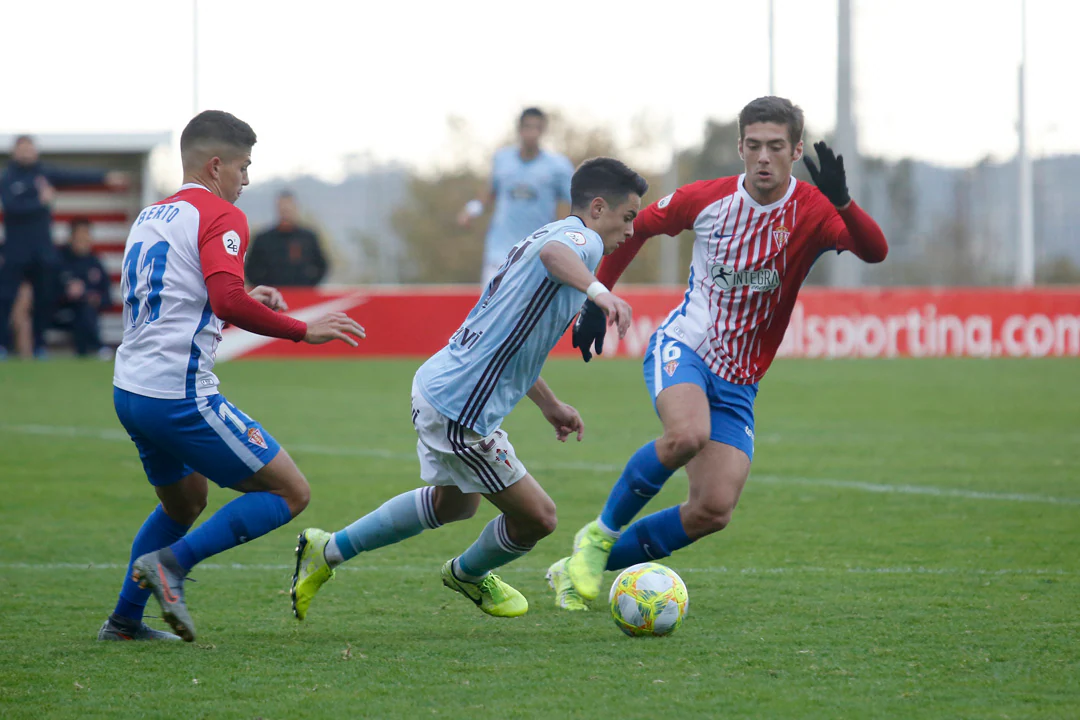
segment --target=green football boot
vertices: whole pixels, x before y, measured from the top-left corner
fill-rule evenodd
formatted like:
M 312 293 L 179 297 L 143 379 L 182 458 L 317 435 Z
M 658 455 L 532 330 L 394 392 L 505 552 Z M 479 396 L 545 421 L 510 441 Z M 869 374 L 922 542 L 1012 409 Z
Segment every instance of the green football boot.
M 566 565 L 569 558 L 564 558 L 551 565 L 547 572 L 546 579 L 549 585 L 555 593 L 555 605 L 559 608 L 570 611 L 588 611 L 588 606 L 574 588 L 566 572 Z
M 296 564 L 290 591 L 294 616 L 300 620 L 304 620 L 311 603 L 319 589 L 336 574 L 325 559 L 325 549 L 332 536 L 329 532 L 314 528 L 307 528 L 298 536 L 298 544 L 295 550 Z
M 566 564 L 566 572 L 573 587 L 583 600 L 592 601 L 598 596 L 608 558 L 615 539 L 602 531 L 597 522 L 593 521 L 584 526 L 575 536 L 573 551 Z
M 522 594 L 490 572 L 476 584 L 458 579 L 452 571 L 453 560 L 448 560 L 441 570 L 443 585 L 467 597 L 485 613 L 497 617 L 517 617 L 525 615 L 528 610 L 528 602 Z

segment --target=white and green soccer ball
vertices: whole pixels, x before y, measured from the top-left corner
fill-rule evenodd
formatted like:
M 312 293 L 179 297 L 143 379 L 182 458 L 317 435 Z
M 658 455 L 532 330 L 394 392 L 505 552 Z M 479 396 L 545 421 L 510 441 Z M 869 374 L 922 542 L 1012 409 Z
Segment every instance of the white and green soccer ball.
M 610 590 L 609 599 L 612 616 L 617 627 L 629 636 L 661 636 L 670 634 L 680 627 L 688 611 L 688 591 L 682 579 L 671 569 L 658 563 L 646 562 L 626 568 L 615 580 Z

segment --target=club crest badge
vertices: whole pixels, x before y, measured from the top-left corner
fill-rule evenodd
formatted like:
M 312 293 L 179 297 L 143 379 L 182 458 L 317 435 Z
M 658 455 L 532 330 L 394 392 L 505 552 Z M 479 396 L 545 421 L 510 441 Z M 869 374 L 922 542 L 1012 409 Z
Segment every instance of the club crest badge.
M 247 429 L 247 438 L 249 442 L 264 449 L 268 449 L 268 446 L 259 428 L 253 428 L 255 427 Z
M 669 377 L 673 376 L 674 372 L 677 370 L 679 363 L 677 360 L 672 360 L 665 364 L 665 371 Z
M 776 244 L 778 249 L 782 250 L 788 242 L 790 235 L 790 231 L 782 224 L 773 229 L 772 234 L 773 239 Z
M 507 450 L 500 448 L 495 451 L 495 457 L 497 462 L 503 463 L 509 468 L 513 469 L 513 465 L 509 462 Z

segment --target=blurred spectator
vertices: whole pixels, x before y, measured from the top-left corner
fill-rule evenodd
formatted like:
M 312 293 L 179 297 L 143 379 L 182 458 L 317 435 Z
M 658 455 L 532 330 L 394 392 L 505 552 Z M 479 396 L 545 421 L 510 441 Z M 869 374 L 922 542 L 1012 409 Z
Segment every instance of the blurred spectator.
M 52 214 L 51 206 L 56 197 L 55 187 L 79 185 L 105 185 L 119 189 L 127 184 L 121 173 L 79 169 L 63 169 L 42 164 L 33 138 L 24 135 L 16 138 L 11 161 L 0 177 L 0 202 L 2 206 L 5 238 L 2 248 L 3 262 L 0 266 L 0 318 L 9 318 L 20 286 L 25 279 L 33 285 L 33 335 L 34 355 L 42 357 L 45 351 L 44 332 L 51 322 L 55 306 L 54 292 L 56 287 L 59 260 L 51 235 Z M 6 357 L 11 342 L 8 322 L 0 323 L 0 358 Z
M 92 242 L 89 219 L 85 218 L 72 219 L 69 245 L 63 249 L 60 269 L 61 299 L 57 315 L 57 325 L 71 329 L 76 355 L 83 356 L 96 353 L 103 357 L 111 357 L 111 352 L 101 345 L 99 331 L 99 313 L 111 304 L 109 276 L 99 259 L 92 254 Z
M 294 195 L 289 191 L 283 191 L 277 198 L 278 224 L 254 237 L 247 254 L 245 271 L 247 282 L 252 285 L 268 285 L 276 287 L 309 287 L 317 285 L 324 277 L 327 271 L 327 263 L 316 234 L 300 224 L 299 210 Z
M 23 282 L 18 289 L 9 320 L 10 324 L 10 335 L 12 339 L 14 353 L 25 359 L 31 358 L 33 353 L 32 326 L 32 313 L 33 289 L 29 282 Z
M 570 188 L 574 167 L 565 156 L 540 148 L 540 141 L 547 128 L 547 116 L 539 109 L 531 106 L 521 113 L 518 123 L 518 144 L 499 149 L 494 156 L 490 186 L 481 196 L 468 202 L 458 215 L 459 226 L 469 227 L 473 219 L 480 216 L 490 207 L 492 214 L 485 241 L 483 268 L 481 272 L 482 284 L 486 286 L 499 271 L 512 247 L 539 228 L 569 214 Z

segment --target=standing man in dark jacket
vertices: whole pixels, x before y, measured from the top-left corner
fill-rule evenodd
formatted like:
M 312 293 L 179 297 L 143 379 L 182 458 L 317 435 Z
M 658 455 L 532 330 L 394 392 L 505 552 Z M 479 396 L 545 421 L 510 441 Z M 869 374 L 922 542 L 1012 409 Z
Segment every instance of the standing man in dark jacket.
M 4 241 L 0 248 L 0 318 L 8 318 L 21 283 L 25 278 L 33 284 L 33 335 L 35 356 L 44 356 L 44 332 L 51 320 L 54 309 L 59 259 L 52 241 L 52 205 L 56 196 L 56 187 L 79 185 L 105 185 L 119 189 L 127 184 L 121 173 L 51 167 L 42 163 L 33 139 L 25 135 L 16 139 L 11 161 L 0 177 L 0 204 L 3 210 Z M 4 321 L 0 326 L 0 359 L 6 357 L 10 342 L 8 324 Z
M 92 242 L 89 219 L 85 218 L 74 218 L 71 223 L 69 246 L 63 248 L 60 272 L 61 296 L 60 309 L 70 314 L 70 323 L 76 354 L 81 357 L 97 352 L 103 359 L 112 356 L 107 348 L 102 347 L 99 331 L 99 313 L 111 305 L 109 276 L 101 262 L 92 252 Z
M 248 285 L 268 285 L 274 287 L 311 287 L 317 285 L 327 273 L 327 263 L 317 237 L 313 231 L 299 224 L 299 212 L 295 198 L 292 193 L 286 190 L 279 194 L 277 201 L 278 221 L 277 225 L 255 236 L 247 253 L 245 272 Z

